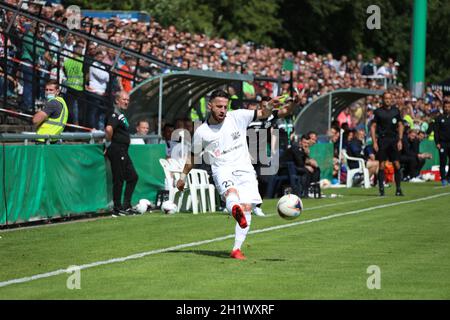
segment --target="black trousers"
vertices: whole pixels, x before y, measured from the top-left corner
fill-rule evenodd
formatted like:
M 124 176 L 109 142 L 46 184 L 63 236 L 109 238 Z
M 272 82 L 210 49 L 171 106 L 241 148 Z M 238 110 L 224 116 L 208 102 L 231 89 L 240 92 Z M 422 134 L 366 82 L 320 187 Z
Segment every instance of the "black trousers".
M 425 164 L 425 160 L 424 159 L 420 159 L 416 156 L 410 155 L 401 155 L 400 157 L 400 161 L 401 165 L 405 170 L 403 176 L 408 176 L 411 178 L 417 177 L 420 173 L 420 171 L 424 165 Z
M 67 104 L 69 112 L 68 123 L 77 124 L 84 126 L 89 126 L 89 123 L 87 123 L 86 107 L 86 103 L 84 95 L 84 91 L 78 91 L 71 88 L 67 86 L 67 91 L 65 95 L 65 100 Z
M 300 196 L 302 197 L 306 197 L 309 195 L 310 191 L 314 193 L 314 189 L 311 188 L 313 185 L 315 189 L 316 188 L 320 181 L 320 177 L 321 173 L 320 168 L 314 168 L 314 172 L 311 172 L 305 168 L 300 168 L 299 167 L 298 172 L 300 176 Z
M 128 154 L 128 145 L 125 145 L 112 143 L 107 150 L 106 154 L 111 164 L 113 180 L 113 200 L 115 209 L 126 209 L 131 207 L 131 198 L 138 180 L 138 176 L 131 160 Z M 121 201 L 122 197 L 123 186 L 126 181 L 126 184 L 123 202 Z
M 445 168 L 447 164 L 447 159 L 449 159 L 448 164 L 450 166 L 450 143 L 446 142 L 441 142 L 441 149 L 437 150 L 439 151 L 440 169 L 441 180 L 446 180 L 444 179 L 450 180 L 450 167 L 448 171 L 447 173 L 445 169 Z

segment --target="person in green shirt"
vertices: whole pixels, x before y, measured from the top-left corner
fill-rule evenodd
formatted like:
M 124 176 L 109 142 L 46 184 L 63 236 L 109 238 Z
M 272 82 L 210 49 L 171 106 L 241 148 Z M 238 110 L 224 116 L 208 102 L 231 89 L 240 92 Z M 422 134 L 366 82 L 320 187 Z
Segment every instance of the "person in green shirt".
M 82 57 L 83 47 L 78 44 L 74 49 L 74 58 L 67 58 L 64 64 L 63 69 L 67 79 L 65 83 L 67 91 L 66 92 L 65 98 L 68 104 L 69 114 L 69 122 L 78 125 L 78 124 L 86 126 L 86 109 L 84 101 L 84 88 L 83 55 Z
M 33 83 L 39 83 L 39 81 L 35 81 L 35 76 L 38 75 L 38 71 L 34 72 L 34 67 L 38 65 L 38 58 L 42 57 L 46 54 L 44 43 L 41 39 L 35 37 L 35 25 L 31 24 L 29 28 L 22 40 L 23 42 L 21 59 L 23 62 L 22 66 L 23 88 L 23 102 L 25 111 L 32 112 L 34 107 L 33 102 Z

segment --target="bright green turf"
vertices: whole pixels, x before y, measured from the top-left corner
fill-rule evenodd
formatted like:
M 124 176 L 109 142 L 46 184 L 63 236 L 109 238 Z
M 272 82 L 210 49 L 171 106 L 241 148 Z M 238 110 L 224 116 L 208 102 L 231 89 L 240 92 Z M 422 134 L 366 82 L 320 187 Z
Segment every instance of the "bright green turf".
M 450 188 L 438 188 L 436 183 L 421 184 L 404 184 L 405 198 L 393 197 L 393 188 L 386 189 L 386 198 L 378 198 L 376 189 L 327 189 L 325 194 L 338 193 L 345 197 L 304 200 L 305 212 L 294 222 L 396 202 L 416 199 L 440 193 L 449 193 L 436 199 L 374 210 L 357 214 L 250 235 L 242 248 L 248 259 L 244 262 L 228 258 L 233 239 L 161 253 L 130 261 L 99 266 L 81 271 L 81 290 L 68 290 L 66 286 L 67 274 L 0 288 L 0 299 L 450 299 L 450 278 L 448 274 L 450 263 Z M 221 214 L 179 214 L 167 216 L 157 212 L 140 216 L 109 218 L 0 232 L 0 282 L 66 268 L 72 265 L 79 265 L 233 234 L 235 224 L 231 217 Z M 275 212 L 276 200 L 266 200 L 262 209 L 271 216 L 263 218 L 253 216 L 252 230 L 292 223 L 278 217 Z M 369 290 L 365 284 L 369 275 L 365 272 L 371 264 L 381 268 L 381 290 Z M 319 209 L 314 207 L 330 205 Z

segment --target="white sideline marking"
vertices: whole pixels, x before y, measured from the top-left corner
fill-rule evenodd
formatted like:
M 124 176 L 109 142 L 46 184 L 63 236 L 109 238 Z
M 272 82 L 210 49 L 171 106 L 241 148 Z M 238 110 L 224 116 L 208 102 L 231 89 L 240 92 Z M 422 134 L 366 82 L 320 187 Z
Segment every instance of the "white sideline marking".
M 322 221 L 349 215 L 353 215 L 365 212 L 406 204 L 429 200 L 440 197 L 450 195 L 450 192 L 449 192 L 412 200 L 396 202 L 347 212 L 335 214 L 314 219 L 301 221 L 277 226 L 270 227 L 258 230 L 250 231 L 249 234 L 256 234 L 276 230 L 287 228 L 299 225 Z M 234 238 L 234 234 L 212 239 L 188 243 L 166 248 L 149 251 L 128 256 L 90 263 L 79 266 L 80 270 L 118 262 L 122 262 L 134 259 L 137 259 L 151 255 L 178 250 L 184 248 L 197 246 Z M 35 280 L 56 276 L 67 273 L 67 269 L 60 269 L 51 272 L 39 274 L 27 277 L 19 278 L 0 282 L 0 287 L 5 287 L 9 285 L 28 282 Z
M 303 211 L 307 211 L 325 208 L 330 207 L 343 205 L 355 203 L 364 202 L 374 200 L 378 200 L 385 199 L 387 198 L 379 197 L 378 196 L 376 197 L 365 198 L 361 199 L 344 202 L 331 203 L 323 205 L 312 207 L 308 207 L 303 210 Z M 266 214 L 265 217 L 275 216 L 277 214 Z M 340 198 L 335 198 L 338 199 Z
M 111 219 L 111 216 L 97 216 L 99 217 L 87 218 L 80 220 L 69 221 L 59 222 L 52 224 L 47 224 L 32 226 L 27 226 L 23 228 L 22 227 L 14 229 L 10 229 L 0 230 L 0 234 L 3 233 L 8 233 L 21 231 L 25 229 L 28 230 L 33 229 L 53 227 L 56 227 L 69 224 L 97 221 L 105 219 Z M 371 198 L 366 198 L 355 200 L 344 202 L 331 203 L 324 205 L 314 207 L 310 207 L 303 209 L 308 211 L 311 210 L 320 209 L 328 207 L 344 205 L 353 203 L 369 201 L 373 200 L 377 200 L 384 199 L 381 197 L 369 197 Z M 137 215 L 135 216 L 128 216 L 125 218 L 136 218 L 141 216 Z M 277 214 L 266 214 L 265 217 L 275 216 Z M 336 198 L 333 200 L 338 200 L 342 198 Z M 439 187 L 442 188 L 444 187 Z

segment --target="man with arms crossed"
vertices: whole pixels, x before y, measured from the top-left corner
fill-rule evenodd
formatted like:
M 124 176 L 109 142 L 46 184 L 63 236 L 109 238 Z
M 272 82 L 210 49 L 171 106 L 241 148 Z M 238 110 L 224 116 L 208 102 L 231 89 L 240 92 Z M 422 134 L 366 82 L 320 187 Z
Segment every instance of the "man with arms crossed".
M 242 260 L 246 258 L 241 251 L 241 247 L 247 235 L 251 221 L 252 206 L 262 202 L 258 189 L 258 183 L 255 171 L 252 165 L 246 139 L 247 126 L 255 120 L 270 117 L 273 106 L 270 102 L 265 108 L 257 110 L 249 110 L 243 109 L 227 112 L 229 96 L 224 90 L 216 90 L 211 94 L 208 106 L 210 114 L 206 121 L 195 131 L 193 139 L 193 151 L 191 155 L 191 161 L 185 164 L 181 177 L 177 182 L 177 187 L 180 191 L 184 190 L 186 176 L 193 167 L 194 155 L 198 155 L 203 150 L 207 161 L 211 166 L 213 179 L 220 195 L 224 198 L 227 208 L 237 222 L 235 229 L 235 243 L 230 257 Z

